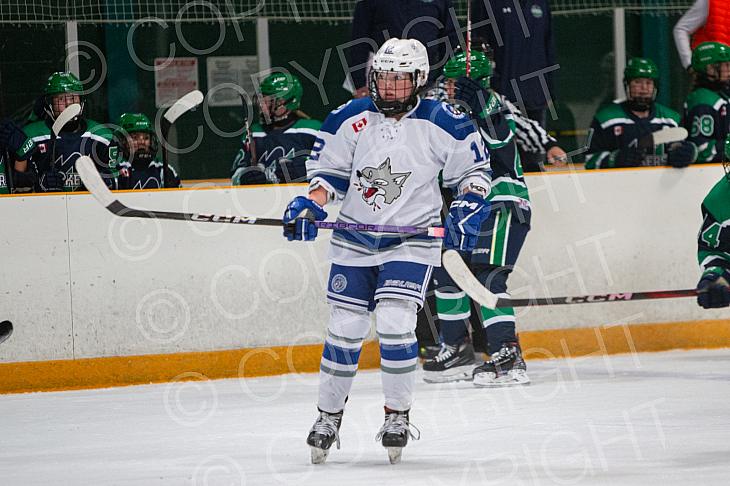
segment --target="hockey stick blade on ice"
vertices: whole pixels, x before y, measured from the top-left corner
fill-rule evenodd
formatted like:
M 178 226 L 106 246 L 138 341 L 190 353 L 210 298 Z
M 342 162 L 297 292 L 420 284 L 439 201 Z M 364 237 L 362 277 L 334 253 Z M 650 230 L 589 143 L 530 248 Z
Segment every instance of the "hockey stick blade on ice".
M 243 224 L 282 227 L 285 223 L 280 219 L 274 219 L 243 216 L 227 216 L 197 213 L 189 213 L 147 210 L 131 208 L 123 204 L 109 189 L 103 181 L 92 159 L 87 156 L 82 156 L 76 162 L 76 168 L 86 188 L 101 205 L 117 216 L 124 217 L 202 222 L 229 224 Z M 424 234 L 436 238 L 442 238 L 445 230 L 441 227 L 425 227 L 378 225 L 322 221 L 315 221 L 316 226 L 321 229 L 372 232 L 399 234 Z
M 7 320 L 0 322 L 0 343 L 1 343 L 8 339 L 12 334 L 13 330 L 13 326 L 11 322 Z
M 442 257 L 443 266 L 457 285 L 470 297 L 481 305 L 491 309 L 503 307 L 521 307 L 555 305 L 618 302 L 672 298 L 693 297 L 697 295 L 697 291 L 693 289 L 638 292 L 631 292 L 570 296 L 520 299 L 501 299 L 484 287 L 473 274 L 457 251 L 447 250 Z

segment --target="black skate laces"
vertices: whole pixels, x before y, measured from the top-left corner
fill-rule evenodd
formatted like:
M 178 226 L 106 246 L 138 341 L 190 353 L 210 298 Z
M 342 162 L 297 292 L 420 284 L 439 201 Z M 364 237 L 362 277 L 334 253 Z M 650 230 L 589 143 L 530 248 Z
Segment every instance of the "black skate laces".
M 338 449 L 340 449 L 340 443 L 338 422 L 341 420 L 341 414 L 330 414 L 326 412 L 321 412 L 319 417 L 312 427 L 311 431 L 323 435 L 334 435 L 336 443 Z
M 408 416 L 404 413 L 392 412 L 394 413 L 387 413 L 385 417 L 385 422 L 376 436 L 374 441 L 380 441 L 385 433 L 394 433 L 399 434 L 405 431 L 409 436 L 411 438 L 415 440 L 420 440 L 420 430 L 414 425 L 409 422 Z

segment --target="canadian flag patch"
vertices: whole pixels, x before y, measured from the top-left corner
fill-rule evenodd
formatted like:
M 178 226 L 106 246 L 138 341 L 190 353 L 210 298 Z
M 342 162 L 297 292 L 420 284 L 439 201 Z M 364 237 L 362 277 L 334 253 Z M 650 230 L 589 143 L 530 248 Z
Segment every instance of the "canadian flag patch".
M 361 119 L 357 121 L 352 124 L 352 127 L 355 133 L 361 131 L 366 127 L 367 121 L 365 118 L 361 118 Z

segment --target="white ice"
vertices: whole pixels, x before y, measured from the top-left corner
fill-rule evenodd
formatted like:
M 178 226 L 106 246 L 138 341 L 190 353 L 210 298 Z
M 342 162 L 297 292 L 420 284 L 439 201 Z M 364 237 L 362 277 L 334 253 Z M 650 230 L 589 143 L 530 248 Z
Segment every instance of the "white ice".
M 198 381 L 97 390 L 0 396 L 0 485 L 317 485 L 325 486 L 390 485 L 546 485 L 585 484 L 612 485 L 730 485 L 730 350 L 670 352 L 529 362 L 532 386 L 506 389 L 476 389 L 469 383 L 430 385 L 420 382 L 410 420 L 422 430 L 422 438 L 407 445 L 401 465 L 389 465 L 386 451 L 373 440 L 382 422 L 382 401 L 378 371 L 361 372 L 355 382 L 341 428 L 342 450 L 333 449 L 325 465 L 311 466 L 305 436 L 316 415 L 317 374 L 305 374 L 241 380 Z

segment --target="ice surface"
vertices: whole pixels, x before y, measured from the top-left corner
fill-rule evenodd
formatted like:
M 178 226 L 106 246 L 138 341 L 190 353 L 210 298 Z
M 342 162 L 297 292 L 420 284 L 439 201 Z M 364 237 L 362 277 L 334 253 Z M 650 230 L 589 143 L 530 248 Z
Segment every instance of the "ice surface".
M 326 465 L 311 466 L 305 436 L 316 416 L 317 375 L 311 374 L 240 380 L 199 381 L 97 390 L 0 396 L 0 485 L 287 485 L 355 486 L 360 485 L 544 485 L 587 484 L 610 485 L 730 485 L 730 350 L 686 351 L 528 362 L 532 385 L 524 388 L 476 389 L 469 383 L 430 385 L 420 382 L 410 420 L 422 430 L 422 440 L 408 444 L 401 465 L 390 466 L 385 450 L 373 440 L 383 420 L 379 373 L 375 371 L 360 372 L 353 388 L 341 428 L 342 450 L 332 450 Z

